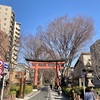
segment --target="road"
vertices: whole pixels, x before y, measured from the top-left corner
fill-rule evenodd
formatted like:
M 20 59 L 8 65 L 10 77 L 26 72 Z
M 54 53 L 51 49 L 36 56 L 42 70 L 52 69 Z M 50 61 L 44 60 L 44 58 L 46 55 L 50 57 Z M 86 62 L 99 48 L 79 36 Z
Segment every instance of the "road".
M 46 87 L 43 87 L 39 93 L 35 95 L 34 95 L 28 100 L 50 100 L 50 91 L 48 86 L 44 86 Z

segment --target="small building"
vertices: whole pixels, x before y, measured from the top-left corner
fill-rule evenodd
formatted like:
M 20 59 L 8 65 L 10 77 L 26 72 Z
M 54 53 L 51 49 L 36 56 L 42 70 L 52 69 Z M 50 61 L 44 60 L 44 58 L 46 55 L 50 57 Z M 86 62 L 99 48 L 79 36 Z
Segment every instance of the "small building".
M 29 81 L 30 79 L 29 73 L 29 69 L 27 65 L 23 63 L 18 63 L 15 67 L 13 71 L 12 78 L 12 82 L 15 83 L 20 83 L 20 79 L 24 79 L 24 77 L 26 81 Z
M 78 60 L 77 61 L 74 67 L 74 72 L 73 77 L 74 81 L 73 79 L 73 85 L 76 86 L 84 86 L 82 85 L 90 86 L 94 86 L 91 81 L 93 77 L 92 75 L 91 64 L 91 55 L 88 51 L 88 53 L 82 53 Z M 84 82 L 84 78 L 85 80 L 85 85 Z M 85 73 L 84 71 L 85 69 Z

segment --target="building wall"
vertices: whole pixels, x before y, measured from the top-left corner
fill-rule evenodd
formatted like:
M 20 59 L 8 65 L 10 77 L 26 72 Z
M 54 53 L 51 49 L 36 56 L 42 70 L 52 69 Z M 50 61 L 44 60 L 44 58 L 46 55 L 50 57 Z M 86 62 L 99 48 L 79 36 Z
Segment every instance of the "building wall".
M 82 61 L 79 59 L 78 60 L 75 66 L 74 67 L 74 85 L 77 86 L 81 86 L 81 83 L 80 83 L 82 80 L 79 82 L 81 76 L 83 72 L 82 73 L 82 69 L 84 69 L 84 65 Z
M 24 77 L 24 72 L 13 72 L 12 77 L 12 82 L 15 83 L 20 83 L 20 79 L 23 79 Z
M 12 75 L 12 82 L 15 83 L 20 83 L 20 79 L 24 79 L 24 77 L 26 78 L 26 81 L 29 81 L 30 79 L 29 73 L 26 73 L 26 76 L 25 76 L 24 76 L 24 72 L 18 71 L 20 72 L 16 71 L 17 72 L 14 71 Z
M 91 58 L 92 62 L 92 64 L 94 72 L 94 82 L 95 86 L 100 87 L 100 40 L 97 40 L 90 48 L 92 60 Z
M 84 67 L 83 63 L 80 62 L 80 60 L 78 60 L 77 63 L 74 68 L 74 77 L 80 77 L 80 76 L 82 72 L 83 67 Z
M 10 27 L 10 22 L 11 18 L 12 8 L 7 6 L 0 5 L 0 21 L 1 25 L 0 26 L 1 30 L 5 32 L 9 35 Z
M 91 54 L 90 53 L 85 55 L 84 53 L 83 58 L 83 62 L 86 67 L 86 64 L 89 62 L 91 65 Z
M 8 34 L 8 35 L 10 39 L 8 40 L 12 40 L 13 38 L 14 29 L 15 17 L 14 13 L 11 7 L 9 6 L 0 5 L 0 29 L 7 34 Z

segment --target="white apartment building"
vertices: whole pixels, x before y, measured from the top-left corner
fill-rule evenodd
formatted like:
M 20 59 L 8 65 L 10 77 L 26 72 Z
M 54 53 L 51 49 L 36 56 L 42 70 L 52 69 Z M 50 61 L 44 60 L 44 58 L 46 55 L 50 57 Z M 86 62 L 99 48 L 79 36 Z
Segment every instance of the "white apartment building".
M 100 87 L 100 39 L 96 41 L 90 48 L 91 54 L 91 59 L 92 57 L 91 61 L 92 59 L 92 65 L 94 72 L 94 83 L 96 87 Z
M 12 54 L 12 58 L 11 60 L 15 66 L 17 63 L 18 55 L 17 57 L 19 49 L 20 33 L 20 23 L 16 22 L 15 22 L 14 28 L 13 41 L 13 45 L 12 52 L 13 50 Z
M 7 55 L 9 59 L 7 60 L 9 61 L 13 64 L 16 64 L 17 62 L 18 50 L 20 35 L 20 23 L 16 22 L 15 19 L 15 15 L 12 9 L 12 7 L 3 5 L 0 5 L 0 30 L 1 30 L 7 34 L 9 38 L 9 44 L 8 55 Z

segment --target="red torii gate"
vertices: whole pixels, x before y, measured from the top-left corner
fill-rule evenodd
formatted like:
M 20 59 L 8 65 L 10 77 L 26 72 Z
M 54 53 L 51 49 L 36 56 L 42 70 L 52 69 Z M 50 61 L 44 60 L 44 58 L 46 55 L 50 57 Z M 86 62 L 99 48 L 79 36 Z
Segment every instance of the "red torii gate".
M 38 69 L 56 69 L 56 84 L 59 86 L 60 85 L 59 74 L 60 69 L 63 69 L 64 67 L 65 62 L 64 61 L 66 60 L 38 60 L 26 59 L 26 61 L 28 61 L 30 65 L 30 68 L 35 70 L 34 75 L 34 82 L 33 83 L 35 87 L 37 87 L 38 79 Z

